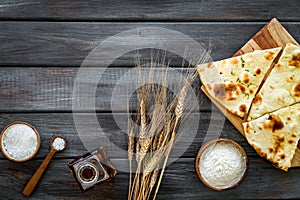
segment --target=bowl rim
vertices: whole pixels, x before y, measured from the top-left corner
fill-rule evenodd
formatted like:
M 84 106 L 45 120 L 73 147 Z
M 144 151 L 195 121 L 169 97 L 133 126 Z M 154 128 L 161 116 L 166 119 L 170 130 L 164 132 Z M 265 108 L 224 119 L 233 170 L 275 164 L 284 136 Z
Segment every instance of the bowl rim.
M 207 187 L 214 190 L 219 191 L 223 191 L 236 188 L 237 187 L 243 182 L 247 174 L 248 168 L 248 158 L 246 153 L 244 149 L 238 143 L 231 139 L 225 138 L 218 138 L 207 141 L 200 147 L 197 153 L 194 165 L 196 172 L 197 175 L 201 182 Z M 207 183 L 204 179 L 201 174 L 199 165 L 200 161 L 200 158 L 202 154 L 207 148 L 213 144 L 217 143 L 219 142 L 228 142 L 234 145 L 239 149 L 243 156 L 245 164 L 245 168 L 244 172 L 239 181 L 237 181 L 234 185 L 224 188 L 218 188 L 211 185 Z
M 28 123 L 21 121 L 16 121 L 18 122 L 13 122 L 4 127 L 5 128 L 1 131 L 0 138 L 0 147 L 1 151 L 4 156 L 5 157 L 10 160 L 16 162 L 23 162 L 27 161 L 31 159 L 37 154 L 39 150 L 41 145 L 41 141 L 40 136 L 38 132 L 35 127 Z M 37 145 L 35 150 L 32 155 L 28 157 L 25 159 L 21 160 L 15 159 L 8 154 L 3 146 L 3 137 L 8 128 L 12 126 L 16 125 L 18 124 L 22 124 L 27 126 L 31 128 L 35 132 L 37 139 Z

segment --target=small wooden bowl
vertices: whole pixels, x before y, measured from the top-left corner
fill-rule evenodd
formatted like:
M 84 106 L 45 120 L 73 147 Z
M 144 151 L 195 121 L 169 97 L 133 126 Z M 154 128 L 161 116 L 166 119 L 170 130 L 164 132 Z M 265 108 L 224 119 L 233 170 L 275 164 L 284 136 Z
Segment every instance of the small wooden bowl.
M 244 150 L 239 144 L 232 140 L 224 138 L 216 138 L 218 139 L 214 139 L 207 142 L 200 148 L 196 156 L 195 163 L 195 169 L 198 177 L 204 185 L 211 189 L 218 191 L 222 191 L 236 188 L 238 186 L 242 183 L 246 176 L 248 167 L 248 160 L 246 152 Z M 242 176 L 241 177 L 234 185 L 231 185 L 225 188 L 218 188 L 211 185 L 206 182 L 203 177 L 200 170 L 200 165 L 199 167 L 201 157 L 203 153 L 209 147 L 214 144 L 218 143 L 219 142 L 227 142 L 233 144 L 241 152 L 244 162 L 245 169 Z
M 2 131 L 0 137 L 0 147 L 1 151 L 6 158 L 12 161 L 17 162 L 23 162 L 27 161 L 31 159 L 36 155 L 39 150 L 41 143 L 40 136 L 37 130 L 31 125 L 27 123 L 23 122 L 13 122 L 5 127 Z M 31 128 L 35 132 L 37 139 L 37 145 L 35 150 L 31 156 L 26 158 L 27 159 L 19 160 L 14 158 L 9 155 L 6 151 L 3 144 L 3 138 L 8 128 L 12 127 L 10 126 L 19 125 L 17 124 L 22 124 L 27 126 Z

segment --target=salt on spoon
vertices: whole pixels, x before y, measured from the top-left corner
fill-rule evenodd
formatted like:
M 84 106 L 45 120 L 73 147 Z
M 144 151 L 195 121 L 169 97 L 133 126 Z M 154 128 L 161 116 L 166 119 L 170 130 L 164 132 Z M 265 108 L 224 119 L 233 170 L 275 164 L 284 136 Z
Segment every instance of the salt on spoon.
M 53 136 L 50 142 L 51 148 L 51 149 L 49 153 L 43 162 L 32 177 L 27 184 L 23 191 L 23 195 L 28 196 L 30 196 L 33 191 L 38 183 L 44 172 L 50 162 L 51 158 L 53 157 L 56 152 L 63 151 L 66 147 L 66 140 L 61 136 Z

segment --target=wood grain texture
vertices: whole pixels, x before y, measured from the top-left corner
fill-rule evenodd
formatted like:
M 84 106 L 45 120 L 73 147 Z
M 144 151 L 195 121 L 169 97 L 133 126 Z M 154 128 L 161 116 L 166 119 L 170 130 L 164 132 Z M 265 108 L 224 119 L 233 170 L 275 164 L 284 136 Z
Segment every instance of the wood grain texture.
M 127 30 L 144 27 L 160 27 L 178 31 L 190 37 L 205 47 L 210 43 L 212 47 L 212 59 L 217 60 L 229 57 L 240 48 L 261 28 L 266 24 L 264 23 L 246 23 L 241 22 L 233 23 L 179 23 L 181 22 L 173 23 L 115 23 L 109 22 L 105 23 L 67 22 L 0 22 L 0 66 L 80 66 L 84 59 L 92 49 L 104 40 L 111 36 Z M 129 52 L 113 62 L 112 66 L 133 66 L 133 62 L 136 57 L 136 52 Z M 283 23 L 288 31 L 292 33 L 296 40 L 300 40 L 300 23 Z M 170 56 L 172 66 L 181 66 L 182 62 L 182 58 Z M 141 43 L 133 38 L 126 45 L 135 45 L 135 42 Z M 107 59 L 115 59 L 112 54 L 108 54 Z M 113 43 L 112 46 L 120 47 L 120 44 Z M 173 41 L 170 39 L 174 43 L 179 41 L 177 39 Z
M 67 163 L 76 157 L 87 152 L 77 133 L 71 112 L 73 83 L 78 68 L 91 50 L 107 38 L 127 30 L 144 27 L 160 27 L 180 31 L 204 46 L 212 45 L 212 59 L 219 60 L 231 56 L 273 17 L 277 17 L 292 34 L 296 40 L 300 41 L 300 14 L 297 9 L 298 1 L 267 0 L 263 1 L 201 0 L 130 1 L 117 0 L 113 1 L 80 0 L 76 1 L 62 0 L 58 1 L 34 0 L 2 0 L 0 7 L 0 129 L 13 121 L 25 121 L 36 127 L 40 134 L 42 142 L 40 150 L 35 158 L 23 163 L 15 163 L 6 159 L 0 153 L 0 199 L 27 199 L 22 195 L 22 191 L 28 181 L 50 150 L 49 143 L 53 135 L 63 135 L 68 143 L 66 150 L 54 156 L 47 170 L 30 199 L 67 199 L 91 199 L 125 199 L 127 195 L 129 177 L 129 173 L 119 172 L 113 181 L 86 193 L 82 193 L 74 179 L 68 170 Z M 182 140 L 178 145 L 178 149 L 190 145 L 184 154 L 174 163 L 167 167 L 157 199 L 249 199 L 276 199 L 280 198 L 299 199 L 299 168 L 292 169 L 287 173 L 278 170 L 259 157 L 234 127 L 220 112 L 200 90 L 200 84 L 198 79 L 195 87 L 201 111 L 198 130 L 195 139 L 191 145 Z M 236 189 L 219 193 L 208 189 L 198 180 L 194 168 L 194 158 L 208 131 L 214 133 L 221 131 L 221 136 L 235 140 L 247 151 L 250 163 L 248 175 L 242 185 Z M 85 140 L 90 144 L 95 144 L 107 138 L 122 149 L 127 149 L 126 136 L 118 127 L 113 118 L 110 105 L 111 92 L 119 79 L 125 72 L 133 67 L 137 52 L 129 52 L 114 61 L 99 83 L 96 98 L 97 118 L 103 130 L 99 131 L 90 120 L 91 112 L 87 109 L 81 114 L 87 117 L 81 123 L 87 126 L 86 130 L 92 133 L 101 133 L 100 138 L 92 135 Z M 126 154 L 117 151 L 111 155 L 113 162 L 127 166 Z M 171 66 L 181 67 L 182 58 L 170 53 Z M 129 42 L 134 45 L 138 42 L 133 38 Z M 124 95 L 122 88 L 118 94 Z M 123 112 L 115 114 L 124 116 Z M 112 45 L 119 47 L 118 43 Z
M 39 182 L 46 170 L 50 162 L 56 151 L 55 149 L 51 148 L 50 152 L 49 153 L 36 171 L 28 182 L 23 191 L 22 194 L 28 197 L 32 194 Z
M 231 199 L 241 198 L 242 199 L 254 198 L 261 199 L 276 199 L 280 198 L 295 199 L 299 198 L 298 185 L 300 174 L 300 169 L 295 169 L 287 173 L 275 169 L 262 159 L 250 157 L 250 164 L 247 177 L 241 185 L 236 189 L 222 192 L 213 191 L 205 187 L 197 178 L 194 168 L 194 158 L 181 158 L 167 167 L 165 173 L 157 199 L 224 199 L 224 197 Z M 73 177 L 68 170 L 67 164 L 72 159 L 60 159 L 52 161 L 32 196 L 32 199 L 68 199 L 88 199 L 93 200 L 100 199 L 124 199 L 127 195 L 129 175 L 127 173 L 119 172 L 114 180 L 98 187 L 93 190 L 86 193 L 82 193 Z M 1 169 L 0 174 L 0 184 L 1 186 L 0 199 L 26 199 L 21 193 L 26 183 L 42 161 L 39 160 L 16 164 L 10 161 L 4 160 L 0 160 Z M 112 162 L 127 162 L 127 160 L 112 159 Z
M 64 67 L 53 67 L 49 68 L 37 67 L 29 67 L 25 68 L 19 67 L 2 67 L 0 70 L 0 112 L 38 112 L 48 111 L 72 112 L 73 93 L 73 86 L 78 68 L 74 67 L 62 68 Z M 126 84 L 121 84 L 117 82 L 132 68 L 125 68 L 109 67 L 103 74 L 98 83 L 95 97 L 92 90 L 87 90 L 83 92 L 83 95 L 88 98 L 95 98 L 96 103 L 95 108 L 97 111 L 106 112 L 111 112 L 112 91 L 117 87 L 118 88 L 117 95 L 113 98 L 127 98 L 128 85 L 135 85 L 136 78 L 126 79 Z M 212 109 L 212 105 L 208 98 L 200 91 L 200 81 L 198 77 L 193 84 L 194 90 L 198 100 L 200 110 L 205 111 Z M 173 88 L 178 84 L 178 80 L 170 75 L 169 84 Z M 94 84 L 94 81 L 88 80 L 84 80 L 84 85 L 90 89 Z M 81 111 L 92 111 L 94 107 L 87 105 L 82 105 Z M 135 110 L 136 100 L 133 94 L 132 103 L 132 109 Z M 183 68 L 171 68 L 179 73 L 186 70 Z M 121 112 L 126 112 L 126 107 L 117 111 Z
M 284 48 L 287 43 L 291 43 L 297 45 L 299 44 L 297 42 L 290 34 L 282 25 L 276 18 L 274 18 L 267 24 L 248 41 L 241 49 L 234 54 L 234 56 L 242 55 L 242 54 L 254 51 L 255 50 L 260 50 L 273 48 L 280 47 Z
M 33 0 L 29 1 L 23 0 L 3 0 L 0 9 L 0 19 L 5 20 L 65 20 L 80 21 L 84 20 L 103 21 L 176 21 L 247 21 L 257 21 L 261 20 L 266 21 L 275 16 L 281 20 L 295 21 L 300 19 L 299 12 L 291 12 L 290 8 L 297 6 L 298 0 L 283 1 L 277 0 L 267 0 L 263 1 L 255 0 L 251 1 L 243 0 L 236 1 L 228 0 L 223 1 L 215 0 L 206 1 L 188 0 L 184 1 L 176 0 L 154 1 L 150 2 L 145 0 L 141 1 L 126 1 L 118 0 L 109 2 L 101 0 L 102 1 L 92 0 L 86 1 L 80 0 L 75 3 L 67 0 L 53 1 L 41 0 L 43 1 Z
M 123 113 L 115 113 L 113 117 L 113 113 L 98 113 L 97 116 L 98 122 L 102 128 L 102 133 L 97 127 L 97 123 L 89 121 L 92 115 L 89 113 L 82 113 L 84 120 L 79 125 L 86 125 L 86 129 L 89 133 L 86 138 L 84 135 L 79 136 L 75 126 L 72 113 L 26 113 L 22 114 L 18 113 L 0 114 L 0 115 L 0 131 L 8 124 L 15 121 L 22 121 L 27 122 L 34 126 L 40 134 L 41 140 L 41 147 L 34 159 L 40 159 L 45 157 L 50 150 L 50 140 L 55 135 L 61 135 L 67 139 L 67 146 L 65 150 L 56 154 L 53 158 L 73 158 L 77 156 L 82 155 L 88 151 L 80 139 L 81 136 L 87 144 L 96 148 L 102 145 L 109 148 L 108 152 L 112 158 L 127 158 L 127 152 L 120 151 L 120 150 L 112 152 L 114 149 L 104 142 L 108 140 L 122 149 L 127 150 L 127 136 L 119 127 L 116 122 L 114 116 L 118 119 L 127 115 Z M 222 113 L 215 109 L 215 112 L 201 112 L 198 116 L 200 120 L 192 123 L 199 123 L 199 129 L 193 134 L 195 138 L 190 143 L 184 139 L 184 137 L 178 140 L 176 148 L 181 149 L 187 149 L 182 156 L 185 157 L 194 158 L 197 152 L 208 133 L 212 134 L 211 138 L 222 136 L 220 137 L 230 138 L 236 141 L 244 147 L 250 156 L 256 156 L 256 154 L 248 144 L 246 140 L 242 137 L 230 122 L 226 121 Z M 0 154 L 0 159 L 4 159 L 4 155 Z

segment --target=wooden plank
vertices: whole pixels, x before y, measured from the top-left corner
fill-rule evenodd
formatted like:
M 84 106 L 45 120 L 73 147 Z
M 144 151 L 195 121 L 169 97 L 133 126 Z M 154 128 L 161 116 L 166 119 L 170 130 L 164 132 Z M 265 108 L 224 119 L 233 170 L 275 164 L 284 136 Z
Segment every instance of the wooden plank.
M 72 67 L 67 68 L 57 67 L 46 68 L 40 67 L 30 67 L 26 68 L 18 67 L 2 67 L 0 70 L 0 112 L 22 112 L 63 111 L 72 112 L 72 104 L 73 86 L 78 68 Z M 118 86 L 118 99 L 127 97 L 127 89 L 128 85 L 134 85 L 136 80 L 135 78 L 126 80 L 128 84 L 120 84 L 116 85 L 123 75 L 133 68 L 108 68 L 99 80 L 96 93 L 96 97 L 93 97 L 93 91 L 90 90 L 84 91 L 84 96 L 91 98 L 95 98 L 96 102 L 95 109 L 102 112 L 111 112 L 111 105 L 112 93 L 115 87 Z M 198 77 L 194 82 L 193 86 L 199 102 L 200 110 L 212 110 L 212 105 L 208 98 L 200 91 L 200 81 Z M 170 80 L 169 85 L 174 87 L 178 84 L 178 80 L 170 76 Z M 90 80 L 85 80 L 86 86 L 90 88 L 95 84 Z M 94 108 L 84 105 L 81 111 L 90 111 Z M 134 97 L 132 100 L 132 109 L 135 109 L 136 102 Z M 176 70 L 180 73 L 186 69 L 174 69 L 172 70 Z M 122 112 L 126 111 L 125 106 L 124 109 L 118 111 Z
M 98 44 L 109 37 L 124 31 L 136 28 L 147 27 L 160 27 L 175 30 L 187 35 L 207 48 L 209 42 L 212 46 L 212 59 L 217 60 L 229 57 L 256 33 L 266 23 L 245 23 L 241 22 L 235 23 L 182 23 L 178 22 L 166 23 L 117 23 L 109 22 L 105 23 L 67 22 L 0 22 L 0 66 L 74 66 L 80 66 L 87 54 Z M 136 57 L 136 52 L 129 52 L 115 61 L 113 66 L 132 66 L 133 62 Z M 296 40 L 300 40 L 300 23 L 285 23 L 286 28 L 292 33 Z M 181 66 L 182 58 L 174 55 L 171 59 L 171 64 L 175 66 Z M 130 40 L 130 44 L 134 45 L 135 40 Z M 121 44 L 111 44 L 118 47 Z M 108 59 L 113 55 L 108 55 Z M 137 41 L 139 45 L 141 41 Z M 174 40 L 173 42 L 179 42 Z
M 54 135 L 61 135 L 65 137 L 68 143 L 66 150 L 55 155 L 54 159 L 58 158 L 75 157 L 83 154 L 87 152 L 87 150 L 81 141 L 75 126 L 72 113 L 27 113 L 21 114 L 17 113 L 13 114 L 1 114 L 0 115 L 0 131 L 7 125 L 16 121 L 23 121 L 31 124 L 39 131 L 41 138 L 41 147 L 35 158 L 44 158 L 50 150 L 49 142 Z M 243 146 L 249 155 L 256 155 L 256 154 L 243 137 L 235 130 L 234 126 L 227 121 L 224 122 L 224 116 L 216 110 L 214 113 L 206 112 L 198 114 L 199 126 L 192 144 L 184 139 L 185 137 L 179 139 L 176 147 L 179 149 L 187 149 L 183 155 L 183 157 L 190 157 L 194 158 L 209 130 L 210 138 L 218 137 L 221 133 L 221 137 L 230 138 L 236 141 Z M 102 145 L 106 146 L 110 144 L 101 141 L 107 141 L 107 139 L 126 151 L 127 147 L 127 136 L 119 127 L 116 123 L 112 113 L 98 113 L 97 116 L 98 120 L 103 132 L 98 131 L 96 122 L 90 122 L 91 114 L 87 113 L 83 113 L 84 119 L 79 125 L 86 125 L 86 130 L 91 133 L 84 140 L 86 144 L 90 144 L 96 148 Z M 111 157 L 116 158 L 126 158 L 128 153 L 120 151 L 115 151 Z M 115 117 L 126 116 L 126 114 L 116 113 Z M 3 156 L 0 152 L 0 158 L 3 159 Z M 108 146 L 112 151 L 112 146 Z
M 81 20 L 114 21 L 126 20 L 135 21 L 213 21 L 229 21 L 227 20 L 242 21 L 269 20 L 275 16 L 282 20 L 291 20 L 293 21 L 300 20 L 300 16 L 298 12 L 291 12 L 291 8 L 295 7 L 299 2 L 296 0 L 287 1 L 273 0 L 264 0 L 266 1 L 253 0 L 250 4 L 248 0 L 232 1 L 220 1 L 216 0 L 206 1 L 188 0 L 183 2 L 179 0 L 169 0 L 151 3 L 147 1 L 128 1 L 117 0 L 112 2 L 102 1 L 85 1 L 81 0 L 74 2 L 66 0 L 54 1 L 55 2 L 43 0 L 41 1 L 34 0 L 30 1 L 22 0 L 5 0 L 1 2 L 0 13 L 0 19 L 5 20 L 9 19 L 18 20 L 68 20 L 77 21 Z
M 238 51 L 233 55 L 236 56 L 240 55 L 257 50 L 268 49 L 273 48 L 280 47 L 284 48 L 287 43 L 291 43 L 296 45 L 300 45 L 297 42 L 290 34 L 281 24 L 276 18 L 274 18 L 249 40 L 239 51 Z
M 205 187 L 197 178 L 194 168 L 194 158 L 181 158 L 166 168 L 157 199 L 224 199 L 224 197 L 231 199 L 246 199 L 250 197 L 253 199 L 275 199 L 279 198 L 290 199 L 290 198 L 297 199 L 300 197 L 298 190 L 299 187 L 300 169 L 294 169 L 287 173 L 275 169 L 266 162 L 256 157 L 250 159 L 250 164 L 247 176 L 243 183 L 237 189 L 221 192 L 216 192 Z M 86 193 L 82 193 L 79 188 L 73 177 L 68 171 L 67 164 L 71 159 L 61 159 L 59 160 L 52 160 L 47 171 L 44 175 L 32 196 L 33 199 L 88 199 L 92 200 L 97 199 L 125 199 L 127 194 L 129 175 L 120 171 L 112 182 L 102 185 Z M 27 182 L 42 161 L 30 161 L 26 163 L 15 163 L 5 160 L 0 160 L 1 169 L 0 172 L 0 184 L 1 188 L 0 195 L 0 199 L 26 199 L 21 193 Z M 127 160 L 118 160 L 118 162 L 127 162 Z M 112 158 L 112 162 L 117 161 Z

